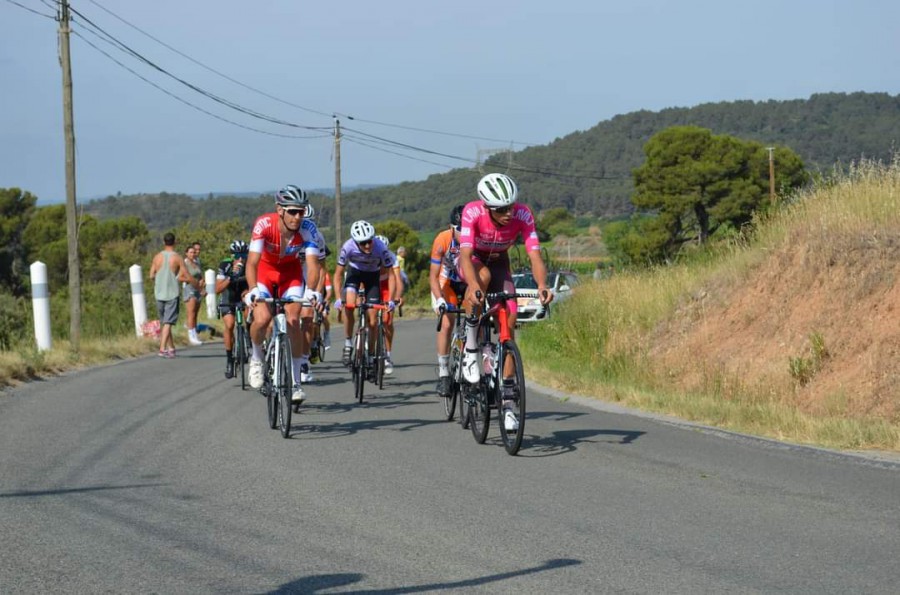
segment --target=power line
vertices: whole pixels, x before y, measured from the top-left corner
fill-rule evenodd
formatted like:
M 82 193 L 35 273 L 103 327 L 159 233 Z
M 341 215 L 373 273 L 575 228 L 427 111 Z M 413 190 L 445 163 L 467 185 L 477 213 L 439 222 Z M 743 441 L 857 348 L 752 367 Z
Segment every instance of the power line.
M 359 122 L 407 130 L 453 137 L 494 142 L 500 142 L 523 146 L 533 146 L 543 144 L 478 136 L 403 125 L 361 118 L 338 112 L 325 112 L 290 102 L 246 84 L 227 75 L 197 60 L 140 28 L 102 5 L 95 0 L 87 0 L 113 17 L 175 53 L 195 64 L 239 86 L 268 98 L 289 106 L 308 112 L 329 117 L 338 116 Z
M 213 113 L 178 96 L 133 70 L 90 41 L 78 32 L 73 30 L 73 34 L 80 38 L 91 47 L 127 71 L 176 100 L 194 109 L 221 121 L 251 131 L 272 136 L 287 138 L 301 138 L 305 139 L 320 138 L 330 136 L 329 134 L 317 135 L 294 135 L 284 134 L 267 131 L 244 125 Z
M 56 20 L 56 17 L 53 15 L 48 15 L 24 5 L 14 0 L 6 0 L 7 2 L 32 13 L 52 20 Z
M 252 117 L 272 123 L 294 128 L 300 128 L 310 130 L 330 130 L 330 127 L 301 125 L 291 122 L 250 109 L 205 90 L 171 73 L 131 48 L 107 32 L 75 9 L 70 9 L 97 32 L 85 29 L 96 35 L 101 39 L 142 62 L 161 73 L 169 77 L 194 91 L 220 104 Z
M 412 160 L 439 166 L 449 169 L 453 169 L 457 167 L 437 162 L 419 158 L 382 148 L 365 142 L 350 136 L 344 136 L 343 138 L 349 142 L 356 144 L 375 150 L 391 154 Z
M 231 82 L 256 93 L 289 106 L 312 113 L 325 116 L 330 118 L 333 114 L 317 110 L 293 103 L 255 88 L 231 77 L 193 58 L 161 40 L 126 20 L 112 11 L 103 6 L 94 0 L 87 0 L 115 18 L 166 48 L 190 61 L 195 64 Z

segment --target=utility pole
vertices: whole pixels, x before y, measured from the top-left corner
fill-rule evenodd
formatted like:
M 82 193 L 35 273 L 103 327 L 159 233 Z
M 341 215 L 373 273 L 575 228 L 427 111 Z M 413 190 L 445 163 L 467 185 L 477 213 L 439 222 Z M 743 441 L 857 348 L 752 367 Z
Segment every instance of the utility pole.
M 774 163 L 774 147 L 768 147 L 769 165 L 769 180 L 770 202 L 774 205 L 776 200 L 775 193 L 775 186 Z
M 66 204 L 68 263 L 70 318 L 70 340 L 72 350 L 76 353 L 80 351 L 81 307 L 80 261 L 78 250 L 78 241 L 75 169 L 75 151 L 73 105 L 70 48 L 70 20 L 68 0 L 60 0 L 58 18 L 60 24 L 59 35 L 59 46 L 63 83 L 63 105 L 65 148 Z
M 341 223 L 342 219 L 341 208 L 341 165 L 340 142 L 341 136 L 339 119 L 335 118 L 334 145 L 335 143 L 335 231 L 336 235 L 335 250 L 339 252 L 342 241 L 342 228 Z

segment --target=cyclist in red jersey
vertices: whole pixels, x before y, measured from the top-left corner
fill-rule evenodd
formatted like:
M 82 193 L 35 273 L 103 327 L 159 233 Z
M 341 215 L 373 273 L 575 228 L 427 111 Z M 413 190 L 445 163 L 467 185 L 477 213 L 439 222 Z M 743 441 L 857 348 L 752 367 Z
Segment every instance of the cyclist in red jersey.
M 468 383 L 477 383 L 481 377 L 481 364 L 478 352 L 477 328 L 471 316 L 481 302 L 476 296 L 476 290 L 483 294 L 503 291 L 514 293 L 508 253 L 509 248 L 521 234 L 524 240 L 533 275 L 538 285 L 540 303 L 546 306 L 554 299 L 546 284 L 547 269 L 541 255 L 532 212 L 526 205 L 517 202 L 517 187 L 513 180 L 503 173 L 486 174 L 478 183 L 477 190 L 480 200 L 469 203 L 464 207 L 461 226 L 459 265 L 458 270 L 462 279 L 467 285 L 465 300 L 467 315 L 467 336 L 463 367 L 463 375 Z M 505 407 L 504 422 L 507 430 L 514 431 L 519 425 L 512 410 Z M 508 302 L 510 334 L 514 333 L 517 310 L 515 299 Z M 508 390 L 515 390 L 510 383 L 504 382 L 501 392 L 505 402 Z M 504 379 L 510 378 L 515 371 L 504 366 Z
M 257 297 L 273 297 L 273 289 L 277 285 L 279 295 L 274 297 L 303 299 L 320 302 L 322 296 L 306 287 L 318 287 L 320 271 L 319 252 L 315 239 L 317 230 L 314 223 L 304 218 L 309 201 L 306 192 L 295 186 L 289 185 L 276 192 L 276 211 L 259 217 L 254 225 L 245 269 L 249 290 L 245 297 L 246 303 L 254 305 L 250 334 L 252 350 L 248 375 L 252 388 L 260 388 L 263 383 L 263 342 L 273 313 L 268 304 L 254 304 Z M 285 312 L 292 355 L 293 390 L 292 401 L 299 405 L 306 398 L 300 383 L 302 344 L 300 322 L 300 303 L 285 304 Z M 308 278 L 305 279 L 299 256 L 304 251 Z

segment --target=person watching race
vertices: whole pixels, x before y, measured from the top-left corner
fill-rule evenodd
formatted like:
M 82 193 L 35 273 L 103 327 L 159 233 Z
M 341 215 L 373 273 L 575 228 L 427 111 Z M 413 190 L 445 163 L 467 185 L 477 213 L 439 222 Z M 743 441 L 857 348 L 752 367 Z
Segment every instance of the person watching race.
M 216 275 L 215 292 L 220 296 L 219 309 L 224 325 L 223 341 L 226 353 L 226 359 L 225 378 L 229 379 L 234 376 L 234 358 L 233 354 L 236 308 L 244 293 L 249 289 L 246 278 L 245 265 L 249 247 L 245 241 L 235 239 L 230 246 L 231 257 L 220 262 Z
M 400 273 L 400 267 L 395 253 L 389 251 L 395 263 L 388 274 L 382 274 L 380 277 L 380 289 L 383 303 L 388 303 L 392 301 L 396 304 L 397 308 L 401 308 L 403 303 L 403 291 L 404 285 Z M 386 350 L 384 374 L 393 374 L 393 364 L 391 354 L 395 330 L 394 326 L 393 313 L 389 312 L 383 317 Z M 388 250 L 390 246 L 390 241 L 385 235 L 376 235 L 376 239 L 380 240 Z M 394 294 L 391 296 L 388 282 L 389 275 L 394 277 Z
M 354 313 L 360 288 L 364 288 L 365 303 L 376 304 L 381 303 L 380 278 L 381 274 L 389 274 L 394 265 L 390 250 L 379 240 L 375 239 L 375 229 L 368 221 L 358 220 L 351 225 L 351 237 L 342 246 L 339 252 L 333 280 L 344 279 L 340 297 L 335 305 L 336 309 L 345 309 L 343 319 L 345 338 L 342 358 L 344 365 L 349 365 L 352 351 L 352 343 L 351 339 L 354 323 Z M 374 350 L 376 310 L 368 310 L 367 323 L 371 331 L 369 337 L 371 342 L 368 347 L 370 353 Z M 396 290 L 393 275 L 388 276 L 388 294 L 393 296 Z M 388 312 L 393 311 L 395 304 L 391 301 L 387 302 Z
M 253 318 L 250 329 L 252 351 L 248 375 L 251 387 L 260 388 L 263 384 L 263 342 L 273 313 L 268 303 L 255 303 L 256 297 L 271 298 L 276 285 L 281 298 L 301 299 L 305 296 L 312 301 L 321 302 L 321 295 L 314 291 L 307 291 L 307 287 L 317 287 L 320 274 L 319 249 L 315 241 L 318 230 L 312 221 L 304 219 L 309 202 L 306 192 L 294 185 L 288 185 L 275 193 L 276 211 L 260 216 L 254 223 L 246 266 L 246 276 L 249 288 L 244 300 L 248 305 L 253 304 Z M 294 354 L 303 354 L 300 324 L 300 303 L 289 303 L 284 306 L 292 355 L 292 402 L 297 406 L 306 399 L 300 383 L 300 358 Z M 300 265 L 299 254 L 305 250 L 306 272 Z
M 523 238 L 534 278 L 537 283 L 540 303 L 545 306 L 554 299 L 546 284 L 547 271 L 541 255 L 533 213 L 529 207 L 518 202 L 518 192 L 515 182 L 506 174 L 492 173 L 483 176 L 477 185 L 478 200 L 466 204 L 462 214 L 458 271 L 462 280 L 467 283 L 465 302 L 467 314 L 467 333 L 462 373 L 468 383 L 477 383 L 481 376 L 481 365 L 478 350 L 476 320 L 473 316 L 482 303 L 475 292 L 488 293 L 504 291 L 514 294 L 515 288 L 512 280 L 508 250 L 520 234 Z M 518 421 L 509 405 L 516 397 L 512 377 L 514 370 L 510 362 L 503 362 L 501 394 L 504 425 L 509 432 L 518 429 Z M 515 300 L 507 300 L 510 333 L 514 336 L 517 307 Z
M 449 398 L 451 385 L 450 372 L 450 344 L 456 316 L 455 310 L 461 306 L 459 299 L 465 292 L 465 285 L 461 280 L 457 271 L 457 263 L 459 256 L 459 242 L 461 219 L 464 205 L 457 205 L 450 211 L 449 228 L 437 234 L 433 242 L 430 259 L 429 282 L 431 293 L 432 307 L 436 314 L 440 316 L 442 307 L 444 310 L 443 319 L 436 335 L 436 344 L 439 378 L 436 389 L 439 396 Z

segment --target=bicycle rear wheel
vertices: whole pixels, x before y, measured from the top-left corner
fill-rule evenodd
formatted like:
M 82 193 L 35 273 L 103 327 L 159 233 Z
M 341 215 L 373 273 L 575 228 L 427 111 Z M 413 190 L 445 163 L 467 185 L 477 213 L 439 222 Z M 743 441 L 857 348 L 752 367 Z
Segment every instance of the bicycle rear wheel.
M 490 422 L 490 410 L 488 388 L 482 381 L 477 385 L 469 387 L 472 392 L 472 399 L 469 412 L 470 428 L 475 441 L 479 444 L 483 444 L 487 438 Z
M 292 381 L 292 364 L 290 346 L 289 342 L 286 337 L 282 337 L 278 340 L 279 344 L 279 369 L 278 373 L 279 397 L 279 403 L 278 412 L 280 432 L 283 438 L 289 438 L 291 427 L 292 401 L 293 382 Z
M 514 363 L 515 372 L 513 376 L 514 392 L 515 398 L 508 400 L 498 400 L 500 404 L 498 408 L 498 415 L 501 437 L 508 454 L 515 455 L 520 449 L 524 433 L 526 409 L 526 395 L 523 362 L 517 346 L 513 340 L 510 340 L 500 346 L 498 363 L 503 371 L 506 358 L 511 358 Z M 516 430 L 507 430 L 504 418 L 505 412 L 504 405 L 511 405 L 510 409 L 516 417 L 518 423 Z

